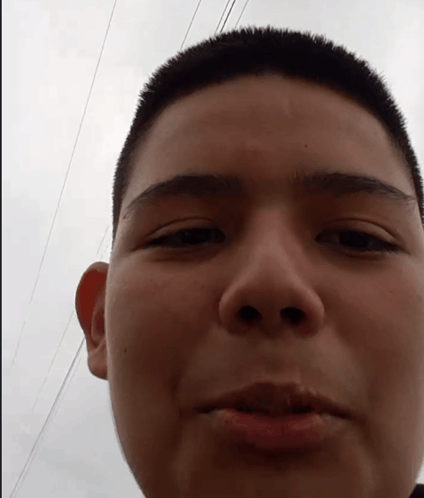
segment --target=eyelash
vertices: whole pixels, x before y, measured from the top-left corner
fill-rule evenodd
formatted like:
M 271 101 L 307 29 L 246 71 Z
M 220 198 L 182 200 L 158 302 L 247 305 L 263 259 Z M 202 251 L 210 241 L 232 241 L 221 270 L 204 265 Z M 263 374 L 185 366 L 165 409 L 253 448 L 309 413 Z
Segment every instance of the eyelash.
M 160 237 L 151 241 L 147 245 L 147 247 L 162 247 L 175 250 L 202 246 L 209 243 L 207 242 L 196 244 L 172 243 L 172 239 L 183 234 L 197 234 L 215 230 L 220 232 L 223 236 L 223 232 L 216 228 L 205 228 L 200 227 L 194 228 L 180 230 L 172 234 Z M 379 248 L 375 249 L 349 248 L 347 249 L 357 252 L 368 253 L 372 252 L 377 253 L 398 253 L 402 250 L 397 245 L 387 242 L 376 236 L 365 232 L 353 230 L 337 230 L 333 231 L 324 232 L 318 236 L 347 233 L 355 235 L 353 236 L 369 237 Z

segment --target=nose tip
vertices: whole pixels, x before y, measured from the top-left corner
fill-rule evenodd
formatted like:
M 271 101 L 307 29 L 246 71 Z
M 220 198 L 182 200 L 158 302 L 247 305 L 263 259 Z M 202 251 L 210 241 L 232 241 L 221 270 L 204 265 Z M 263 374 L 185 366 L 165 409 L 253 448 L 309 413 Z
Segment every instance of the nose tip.
M 297 325 L 306 318 L 306 314 L 301 310 L 297 308 L 291 307 L 286 307 L 280 311 L 281 319 L 288 324 L 293 326 Z M 243 322 L 248 323 L 259 323 L 263 321 L 263 317 L 261 313 L 255 308 L 251 306 L 243 306 L 239 311 L 239 317 Z

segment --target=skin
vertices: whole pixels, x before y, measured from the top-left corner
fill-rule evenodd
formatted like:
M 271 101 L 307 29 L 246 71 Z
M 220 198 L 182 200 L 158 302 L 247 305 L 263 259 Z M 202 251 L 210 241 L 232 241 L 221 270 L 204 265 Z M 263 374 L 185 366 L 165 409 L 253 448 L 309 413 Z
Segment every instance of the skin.
M 127 461 L 146 498 L 175 497 L 308 497 L 407 498 L 414 488 L 424 451 L 424 233 L 417 204 L 407 207 L 384 198 L 361 194 L 336 198 L 330 194 L 298 195 L 288 188 L 288 176 L 296 171 L 326 170 L 373 175 L 412 195 L 414 190 L 400 158 L 379 121 L 359 105 L 333 91 L 307 82 L 275 76 L 246 77 L 203 89 L 169 106 L 158 119 L 143 150 L 139 153 L 123 206 L 110 265 L 99 261 L 87 268 L 78 286 L 75 305 L 87 342 L 89 368 L 95 376 L 108 380 L 117 432 Z M 293 379 L 325 393 L 350 410 L 350 417 L 322 446 L 295 454 L 268 455 L 255 449 L 237 446 L 224 436 L 220 437 L 195 409 L 206 397 L 234 390 L 263 378 L 281 383 Z M 137 214 L 124 217 L 125 209 L 148 186 L 176 175 L 193 171 L 207 173 L 232 173 L 252 185 L 243 196 L 202 197 L 179 196 L 151 201 Z M 398 253 L 362 252 L 340 242 L 338 234 L 318 243 L 317 236 L 328 229 L 364 231 L 401 247 Z M 203 244 L 175 248 L 146 246 L 152 239 L 197 227 L 212 228 L 225 235 L 224 241 L 211 237 Z M 292 306 L 304 312 L 296 324 L 280 311 Z M 238 312 L 245 305 L 257 309 L 258 320 L 248 320 Z

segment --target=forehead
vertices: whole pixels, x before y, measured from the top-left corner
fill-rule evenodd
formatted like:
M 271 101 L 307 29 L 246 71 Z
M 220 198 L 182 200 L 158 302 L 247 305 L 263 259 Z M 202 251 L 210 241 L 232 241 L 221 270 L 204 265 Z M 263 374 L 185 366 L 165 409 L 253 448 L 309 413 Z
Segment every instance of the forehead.
M 267 76 L 247 76 L 207 87 L 180 99 L 165 109 L 156 121 L 143 148 L 139 151 L 134 164 L 134 172 L 124 206 L 142 189 L 154 183 L 191 170 L 220 173 L 225 172 L 248 177 L 252 180 L 267 176 L 271 183 L 282 180 L 285 174 L 295 169 L 313 169 L 332 168 L 348 172 L 373 174 L 411 193 L 411 186 L 399 155 L 394 149 L 382 124 L 369 112 L 351 99 L 328 88 L 302 80 L 271 75 Z

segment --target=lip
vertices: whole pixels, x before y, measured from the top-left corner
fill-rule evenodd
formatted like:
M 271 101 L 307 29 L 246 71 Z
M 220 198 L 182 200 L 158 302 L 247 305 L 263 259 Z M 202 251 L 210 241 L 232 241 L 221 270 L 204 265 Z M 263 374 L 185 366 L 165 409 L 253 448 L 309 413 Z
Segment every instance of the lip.
M 304 414 L 293 414 L 275 417 L 239 412 L 233 409 L 218 409 L 200 416 L 217 435 L 222 435 L 238 447 L 249 447 L 256 451 L 281 455 L 287 452 L 312 450 L 324 446 L 329 439 L 336 437 L 345 426 L 346 420 L 327 414 L 310 413 Z
M 268 382 L 261 382 L 249 386 L 238 391 L 234 391 L 206 401 L 198 410 L 204 422 L 218 435 L 222 435 L 236 445 L 252 447 L 257 451 L 269 453 L 283 453 L 287 451 L 303 451 L 319 447 L 331 438 L 336 436 L 345 426 L 349 414 L 345 408 L 341 407 L 329 398 L 307 387 L 295 383 L 275 384 Z M 259 406 L 263 400 L 267 402 L 267 413 L 254 412 L 248 413 L 238 410 L 237 407 L 248 405 Z M 308 406 L 312 409 L 307 413 L 292 413 L 288 407 L 297 405 Z
M 345 408 L 334 401 L 328 396 L 322 394 L 311 388 L 295 383 L 290 383 L 278 384 L 271 382 L 257 382 L 241 389 L 229 392 L 207 400 L 199 406 L 197 410 L 201 413 L 209 413 L 214 410 L 225 409 L 236 409 L 242 406 L 264 406 L 264 399 L 266 402 L 267 410 L 272 415 L 281 414 L 282 411 L 289 406 L 307 406 L 311 407 L 312 411 L 321 415 L 326 414 L 343 418 L 349 418 L 349 413 Z

